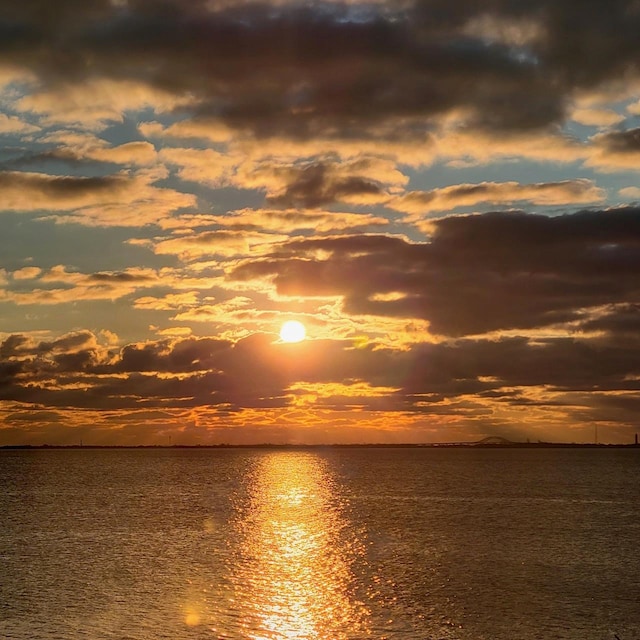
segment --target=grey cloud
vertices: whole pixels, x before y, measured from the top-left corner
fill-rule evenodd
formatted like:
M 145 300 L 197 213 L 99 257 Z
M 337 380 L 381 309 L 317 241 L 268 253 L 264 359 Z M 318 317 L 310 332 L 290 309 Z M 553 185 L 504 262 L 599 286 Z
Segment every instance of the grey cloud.
M 55 176 L 40 174 L 0 171 L 0 193 L 5 189 L 18 189 L 37 193 L 52 199 L 66 199 L 70 197 L 103 192 L 110 192 L 125 188 L 128 183 L 127 179 L 123 176 L 87 177 L 67 176 Z
M 550 339 L 535 342 L 522 338 L 507 338 L 500 340 L 463 340 L 451 345 L 442 345 L 415 347 L 413 365 L 404 387 L 407 392 L 417 393 L 427 388 L 433 391 L 447 392 L 452 381 L 478 382 L 478 388 L 472 392 L 480 391 L 480 385 L 486 390 L 504 387 L 541 386 L 551 389 L 580 390 L 629 388 L 626 378 L 638 369 L 637 361 L 638 351 L 610 343 L 566 338 Z M 638 388 L 640 384 L 636 381 L 630 388 Z
M 0 358 L 5 359 L 11 358 L 23 353 L 27 347 L 29 341 L 27 337 L 19 334 L 13 334 L 5 339 L 0 346 Z
M 289 183 L 282 194 L 267 198 L 270 205 L 289 207 L 303 207 L 316 208 L 343 200 L 350 197 L 365 196 L 378 196 L 384 193 L 380 185 L 376 182 L 365 177 L 332 175 L 327 171 L 327 167 L 321 163 L 308 166 L 301 169 Z
M 213 358 L 217 355 L 230 349 L 232 345 L 228 341 L 210 338 L 183 340 L 172 347 L 170 341 L 166 340 L 139 345 L 127 345 L 122 349 L 119 360 L 115 366 L 115 371 L 132 372 L 139 372 L 152 371 L 181 373 L 179 372 L 200 371 L 215 368 Z
M 98 357 L 96 351 L 92 349 L 85 349 L 70 353 L 63 353 L 55 356 L 55 360 L 57 367 L 60 372 L 70 371 L 75 372 L 86 370 L 95 366 L 98 362 Z
M 640 152 L 640 128 L 636 128 L 622 131 L 613 131 L 602 134 L 595 137 L 595 141 L 597 145 L 603 147 L 607 152 L 616 153 L 636 153 Z
M 6 385 L 11 385 L 16 375 L 20 373 L 23 367 L 20 362 L 0 362 L 0 388 Z
M 132 180 L 123 175 L 116 175 L 97 177 L 59 176 L 35 173 L 8 171 L 0 171 L 0 205 L 6 211 L 32 211 L 41 209 L 56 210 L 101 204 L 113 198 L 117 198 L 133 191 L 134 185 Z
M 42 342 L 38 344 L 36 352 L 41 353 L 45 353 L 53 351 L 68 352 L 73 352 L 87 345 L 95 342 L 95 338 L 91 331 L 85 330 L 66 335 L 56 340 L 49 342 Z
M 532 341 L 525 338 L 459 340 L 454 342 L 416 345 L 407 351 L 397 352 L 390 349 L 354 348 L 349 341 L 308 341 L 294 346 L 273 343 L 271 336 L 255 335 L 234 344 L 208 339 L 188 339 L 171 344 L 166 341 L 125 347 L 116 361 L 97 363 L 95 354 L 85 351 L 62 355 L 48 362 L 8 363 L 14 368 L 0 367 L 0 399 L 48 408 L 126 409 L 170 409 L 204 407 L 225 411 L 247 408 L 284 407 L 290 403 L 288 387 L 297 382 L 317 383 L 336 382 L 346 384 L 359 381 L 396 390 L 375 396 L 333 396 L 320 400 L 324 406 L 346 410 L 355 405 L 374 410 L 432 413 L 451 413 L 442 403 L 446 398 L 460 403 L 452 413 L 489 411 L 487 403 L 496 402 L 518 405 L 553 406 L 565 403 L 558 393 L 586 394 L 582 402 L 587 413 L 592 406 L 604 412 L 603 394 L 610 392 L 631 392 L 639 390 L 640 343 L 618 345 L 613 340 L 557 338 Z M 522 396 L 524 388 L 545 389 L 553 398 Z M 463 405 L 471 395 L 477 397 L 473 407 Z M 51 376 L 56 376 L 60 384 L 48 386 Z M 137 360 L 130 355 L 137 351 Z
M 49 82 L 61 83 L 96 76 L 133 78 L 179 93 L 196 95 L 202 114 L 211 114 L 261 134 L 285 133 L 307 137 L 321 132 L 345 136 L 384 120 L 429 116 L 460 107 L 471 109 L 473 123 L 496 129 L 526 129 L 546 126 L 561 120 L 572 89 L 594 87 L 604 80 L 635 73 L 640 45 L 637 38 L 640 15 L 633 0 L 582 3 L 540 0 L 524 4 L 508 0 L 489 2 L 423 2 L 370 6 L 367 11 L 337 3 L 317 3 L 312 5 L 241 3 L 210 11 L 204 2 L 129 2 L 124 9 L 96 0 L 83 3 L 68 0 L 55 3 L 55 9 L 40 3 L 15 4 L 7 0 L 0 4 L 1 58 L 28 66 Z M 464 29 L 472 20 L 488 15 L 500 19 L 539 22 L 541 36 L 519 45 L 468 33 Z
M 97 272 L 88 276 L 88 280 L 103 283 L 124 283 L 147 282 L 152 282 L 156 280 L 155 277 L 138 273 L 116 272 Z

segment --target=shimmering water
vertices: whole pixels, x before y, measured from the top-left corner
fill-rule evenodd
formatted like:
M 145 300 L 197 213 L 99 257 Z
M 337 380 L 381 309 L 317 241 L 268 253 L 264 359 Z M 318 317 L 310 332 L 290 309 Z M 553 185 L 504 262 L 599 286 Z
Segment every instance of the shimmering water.
M 225 449 L 0 451 L 0 637 L 27 640 L 173 639 L 324 640 L 392 639 L 447 640 L 619 639 L 640 639 L 640 451 L 631 449 L 459 449 L 361 449 L 289 450 Z

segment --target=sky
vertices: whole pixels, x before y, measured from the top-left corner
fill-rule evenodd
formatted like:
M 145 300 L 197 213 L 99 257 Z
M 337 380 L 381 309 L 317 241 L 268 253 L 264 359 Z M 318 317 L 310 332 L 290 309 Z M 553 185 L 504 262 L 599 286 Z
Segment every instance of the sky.
M 406 443 L 472 441 L 491 435 L 517 440 L 629 443 L 640 428 L 640 8 L 638 0 L 405 0 L 376 2 L 196 0 L 0 0 L 0 444 Z M 279 338 L 280 326 L 291 319 L 305 324 L 307 339 L 291 344 Z

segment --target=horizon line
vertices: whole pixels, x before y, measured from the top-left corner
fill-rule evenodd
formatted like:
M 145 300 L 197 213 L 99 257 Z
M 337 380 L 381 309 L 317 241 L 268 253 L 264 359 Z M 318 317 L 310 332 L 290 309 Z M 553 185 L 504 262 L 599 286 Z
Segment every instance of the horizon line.
M 635 442 L 629 443 L 601 443 L 549 442 L 545 441 L 529 442 L 485 442 L 481 440 L 472 442 L 397 443 L 269 443 L 271 442 L 240 444 L 221 443 L 213 444 L 67 444 L 16 444 L 0 445 L 0 450 L 49 449 L 191 449 L 274 448 L 384 448 L 516 448 L 640 448 L 640 444 Z

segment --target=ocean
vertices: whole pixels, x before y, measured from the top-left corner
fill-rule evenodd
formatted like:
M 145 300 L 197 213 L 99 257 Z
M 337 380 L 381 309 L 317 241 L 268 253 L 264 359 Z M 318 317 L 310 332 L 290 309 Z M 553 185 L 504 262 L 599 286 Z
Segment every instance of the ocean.
M 244 448 L 198 449 L 62 449 L 0 451 L 0 638 L 19 640 L 201 640 L 415 640 L 632 640 L 640 638 L 640 450 L 631 448 L 326 448 L 298 449 Z

